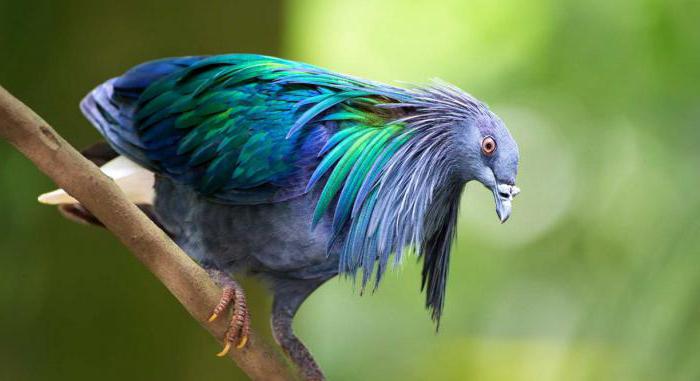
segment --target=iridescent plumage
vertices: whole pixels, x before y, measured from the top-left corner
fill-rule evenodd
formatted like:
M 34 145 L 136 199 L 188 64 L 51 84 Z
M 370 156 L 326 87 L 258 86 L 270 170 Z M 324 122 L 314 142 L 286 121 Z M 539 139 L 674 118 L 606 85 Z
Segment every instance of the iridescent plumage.
M 437 321 L 442 310 L 450 249 L 454 234 L 459 198 L 466 178 L 460 178 L 455 170 L 461 155 L 453 142 L 461 140 L 462 129 L 480 119 L 499 124 L 499 120 L 481 103 L 448 84 L 438 83 L 426 88 L 405 89 L 354 78 L 301 63 L 266 56 L 237 54 L 220 56 L 174 58 L 143 64 L 95 89 L 81 104 L 83 111 L 99 129 L 115 150 L 153 171 L 187 185 L 214 202 L 233 205 L 252 205 L 283 202 L 321 188 L 312 218 L 312 226 L 329 217 L 331 228 L 327 254 L 339 254 L 339 272 L 353 275 L 362 270 L 363 288 L 376 270 L 377 285 L 393 253 L 398 261 L 407 247 L 415 251 L 424 260 L 423 287 L 428 287 L 427 303 Z

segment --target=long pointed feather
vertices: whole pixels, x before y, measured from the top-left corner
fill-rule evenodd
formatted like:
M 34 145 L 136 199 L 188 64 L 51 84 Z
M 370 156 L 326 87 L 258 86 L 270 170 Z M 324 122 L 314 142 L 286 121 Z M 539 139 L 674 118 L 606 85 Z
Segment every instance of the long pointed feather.
M 352 98 L 370 95 L 370 93 L 363 91 L 350 91 L 338 94 L 330 97 L 316 104 L 303 113 L 288 132 L 287 137 L 288 138 L 292 136 L 297 132 L 305 125 L 315 117 L 324 111 L 337 104 Z
M 366 132 L 364 128 L 355 131 L 346 138 L 344 139 L 338 144 L 325 156 L 312 175 L 306 187 L 306 192 L 310 191 L 328 170 L 340 159 L 359 137 L 363 136 Z
M 348 176 L 337 202 L 332 227 L 337 234 L 346 221 L 362 181 L 382 149 L 385 142 L 400 128 L 397 126 L 392 126 L 384 129 L 373 137 L 364 149 L 361 155 L 357 160 Z
M 365 134 L 358 138 L 348 150 L 338 163 L 328 180 L 317 203 L 312 222 L 312 226 L 315 226 L 323 215 L 333 198 L 340 188 L 352 166 L 357 158 L 362 152 L 362 148 L 372 136 L 379 132 L 377 129 L 369 129 Z

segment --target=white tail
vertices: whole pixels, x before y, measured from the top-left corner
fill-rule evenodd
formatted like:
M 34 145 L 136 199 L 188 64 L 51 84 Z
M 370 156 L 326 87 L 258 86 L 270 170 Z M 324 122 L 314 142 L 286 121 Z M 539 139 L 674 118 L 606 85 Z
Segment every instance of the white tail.
M 114 180 L 126 195 L 129 200 L 137 204 L 153 204 L 154 196 L 154 174 L 135 163 L 124 156 L 119 156 L 101 167 L 102 172 Z M 40 203 L 52 205 L 67 204 L 76 204 L 79 202 L 62 189 L 58 189 L 41 195 L 37 198 Z

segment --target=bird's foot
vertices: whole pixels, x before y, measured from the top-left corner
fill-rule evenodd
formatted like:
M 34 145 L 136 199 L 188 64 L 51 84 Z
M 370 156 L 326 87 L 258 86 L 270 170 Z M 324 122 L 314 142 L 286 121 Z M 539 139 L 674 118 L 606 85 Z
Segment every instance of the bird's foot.
M 244 292 L 242 288 L 238 283 L 225 273 L 219 270 L 208 269 L 207 271 L 214 281 L 222 287 L 222 295 L 219 302 L 213 310 L 208 322 L 213 322 L 220 316 L 226 312 L 229 307 L 233 308 L 233 313 L 225 337 L 224 348 L 217 355 L 219 358 L 225 356 L 234 344 L 237 349 L 241 349 L 247 344 L 250 327 L 250 318 Z

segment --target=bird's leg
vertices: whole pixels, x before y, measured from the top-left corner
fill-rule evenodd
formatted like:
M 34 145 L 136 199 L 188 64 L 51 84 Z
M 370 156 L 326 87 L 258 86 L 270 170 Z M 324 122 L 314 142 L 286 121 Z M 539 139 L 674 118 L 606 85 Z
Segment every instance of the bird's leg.
M 294 335 L 292 325 L 294 316 L 300 306 L 307 297 L 327 279 L 321 280 L 307 280 L 280 282 L 275 285 L 275 292 L 271 319 L 272 331 L 275 339 L 291 361 L 296 365 L 304 379 L 308 381 L 320 381 L 326 379 L 310 352 L 300 340 Z
M 222 287 L 222 295 L 219 302 L 214 308 L 208 321 L 211 322 L 215 320 L 232 305 L 233 312 L 225 338 L 225 344 L 223 350 L 216 355 L 221 357 L 227 354 L 233 344 L 239 349 L 244 347 L 247 343 L 250 327 L 250 318 L 244 292 L 241 286 L 226 273 L 215 268 L 206 268 L 207 272 L 215 283 Z

